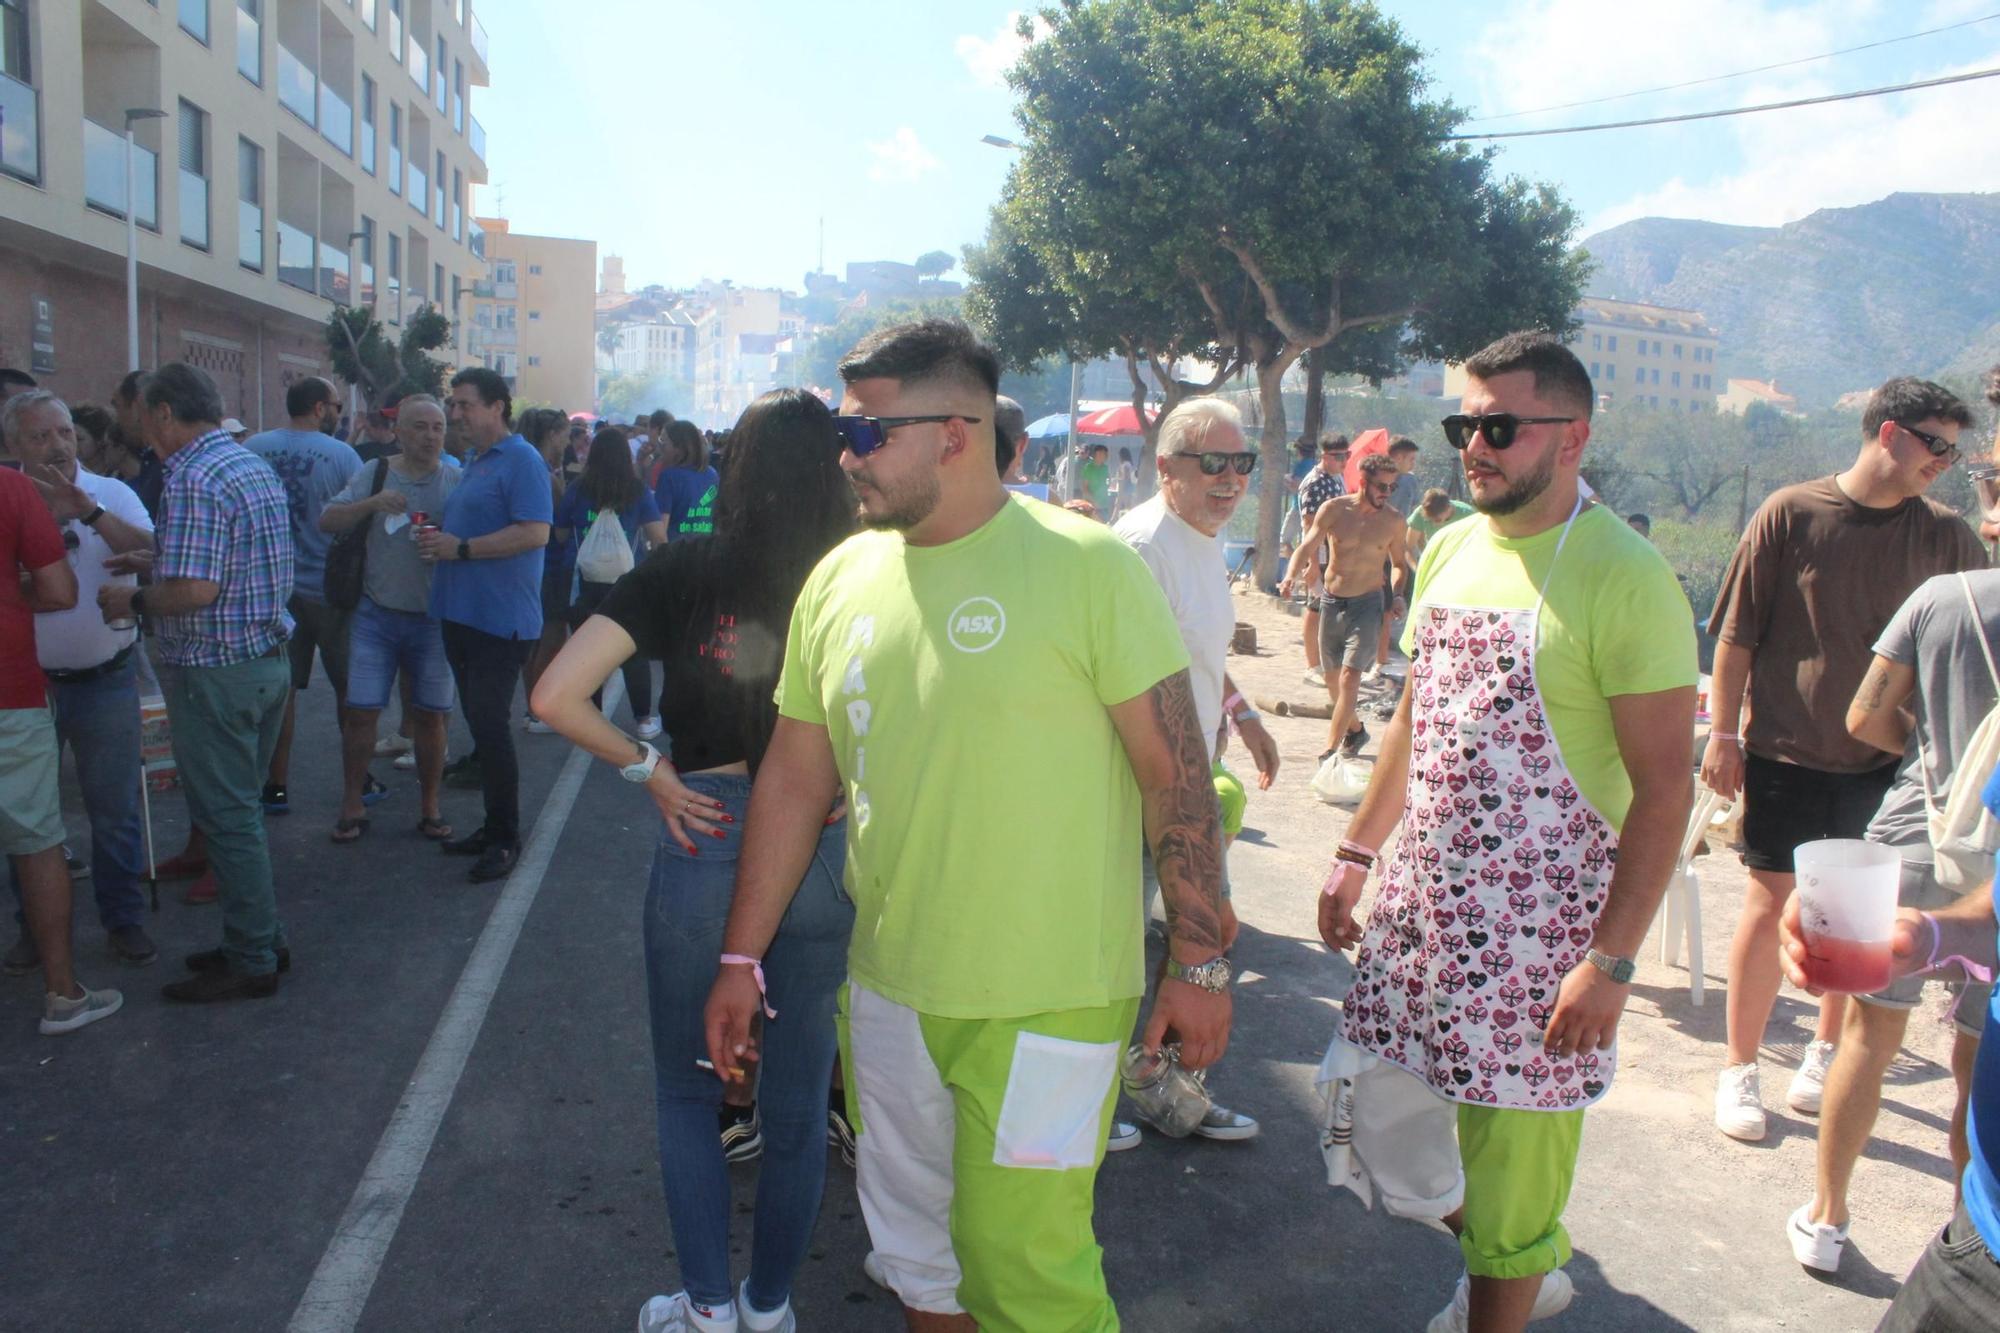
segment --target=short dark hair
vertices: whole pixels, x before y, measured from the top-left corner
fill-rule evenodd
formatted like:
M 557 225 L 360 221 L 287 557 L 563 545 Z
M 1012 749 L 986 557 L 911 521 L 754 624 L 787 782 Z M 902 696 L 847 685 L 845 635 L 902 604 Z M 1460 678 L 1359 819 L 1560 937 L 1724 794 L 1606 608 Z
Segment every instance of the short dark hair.
M 145 381 L 144 402 L 148 408 L 165 405 L 170 408 L 175 421 L 186 424 L 218 424 L 225 414 L 220 393 L 210 376 L 199 368 L 180 362 L 168 362 L 152 372 Z
M 1426 491 L 1421 498 L 1420 507 L 1428 516 L 1437 517 L 1448 511 L 1451 505 L 1451 498 L 1445 490 L 1435 487 Z
M 988 398 L 997 397 L 1001 366 L 996 354 L 962 320 L 930 318 L 919 321 L 884 327 L 864 337 L 839 363 L 838 369 L 844 384 L 874 378 L 892 379 L 904 385 L 948 381 L 979 390 Z
M 1641 512 L 1636 512 L 1628 515 L 1627 520 L 1628 525 L 1638 529 L 1650 531 L 1651 521 L 1649 514 Z
M 674 415 L 664 409 L 656 409 L 650 415 L 648 422 L 651 429 L 655 431 L 662 431 L 675 420 Z
M 1098 452 L 1105 452 L 1108 457 L 1109 450 L 1108 445 L 1101 443 L 1095 443 L 1090 446 L 1089 452 L 1093 455 Z
M 1377 473 L 1397 471 L 1394 462 L 1385 454 L 1371 454 L 1361 459 L 1358 466 L 1364 485 Z
M 996 399 L 994 418 L 996 467 L 1003 478 L 1025 443 L 1026 419 L 1025 412 L 1019 404 L 1010 397 L 1000 396 Z
M 98 440 L 108 442 L 115 422 L 111 414 L 103 407 L 92 404 L 82 404 L 71 409 L 73 423 L 80 432 L 87 433 Z
M 1347 451 L 1351 449 L 1351 442 L 1345 434 L 1336 433 L 1322 436 L 1319 445 L 1320 452 L 1330 452 Z
M 33 389 L 39 387 L 38 381 L 28 373 L 12 367 L 0 367 L 0 385 L 24 389 Z
M 1419 452 L 1419 446 L 1415 441 L 1406 436 L 1398 436 L 1393 438 L 1388 448 L 1388 453 L 1393 454 L 1408 452 Z
M 288 416 L 295 418 L 304 416 L 325 404 L 338 402 L 338 395 L 330 381 L 318 376 L 308 376 L 298 380 L 287 388 L 285 400 Z
M 683 420 L 675 420 L 668 423 L 665 429 L 665 442 L 675 451 L 671 466 L 698 471 L 708 465 L 708 438 L 694 422 Z
M 1971 409 L 1951 391 L 1934 382 L 1910 376 L 1891 378 L 1871 393 L 1862 417 L 1862 432 L 1865 438 L 1876 438 L 1885 422 L 1906 426 L 1931 418 L 1965 427 L 1973 425 Z
M 1543 331 L 1532 330 L 1512 332 L 1487 345 L 1464 362 L 1463 369 L 1471 379 L 1488 380 L 1517 371 L 1530 371 L 1537 396 L 1566 402 L 1588 421 L 1594 408 L 1595 393 L 1587 371 L 1574 353 L 1555 336 Z
M 499 403 L 502 407 L 503 421 L 511 425 L 512 419 L 511 391 L 504 377 L 491 368 L 483 366 L 469 366 L 459 371 L 450 382 L 452 388 L 468 385 L 474 388 L 482 403 L 488 405 Z
M 141 369 L 131 371 L 122 377 L 114 393 L 114 400 L 123 403 L 143 402 L 147 382 L 150 377 L 151 372 Z

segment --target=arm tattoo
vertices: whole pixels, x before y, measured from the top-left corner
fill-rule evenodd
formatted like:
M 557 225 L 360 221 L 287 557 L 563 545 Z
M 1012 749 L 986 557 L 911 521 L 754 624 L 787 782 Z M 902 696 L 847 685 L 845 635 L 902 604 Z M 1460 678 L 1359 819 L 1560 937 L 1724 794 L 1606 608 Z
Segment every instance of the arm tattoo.
M 1148 698 L 1173 759 L 1171 780 L 1143 794 L 1145 821 L 1172 937 L 1214 954 L 1222 951 L 1220 908 L 1221 840 L 1219 809 L 1212 778 L 1208 747 L 1198 720 L 1188 671 L 1183 670 L 1155 685 Z
M 1860 691 L 1859 705 L 1864 711 L 1873 712 L 1880 710 L 1883 704 L 1888 683 L 1888 674 L 1877 661 L 1871 664 Z

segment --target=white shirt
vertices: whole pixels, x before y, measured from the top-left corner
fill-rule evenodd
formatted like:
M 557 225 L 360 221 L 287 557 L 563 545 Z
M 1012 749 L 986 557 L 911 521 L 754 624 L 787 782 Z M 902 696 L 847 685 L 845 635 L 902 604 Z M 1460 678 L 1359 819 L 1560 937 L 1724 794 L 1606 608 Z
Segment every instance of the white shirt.
M 1211 753 L 1221 724 L 1227 652 L 1235 624 L 1225 556 L 1220 539 L 1202 534 L 1169 510 L 1161 493 L 1130 510 L 1114 527 L 1114 532 L 1141 556 L 1168 600 L 1191 660 L 1190 672 L 1197 715 Z
M 135 575 L 111 575 L 103 565 L 113 554 L 111 547 L 93 528 L 73 519 L 62 524 L 67 549 L 70 534 L 75 534 L 79 543 L 66 554 L 79 584 L 78 602 L 70 610 L 36 613 L 35 630 L 38 659 L 44 670 L 81 670 L 99 666 L 133 643 L 137 633 L 132 629 L 114 630 L 105 624 L 97 602 L 97 589 L 107 585 L 136 586 Z M 150 534 L 155 526 L 136 493 L 124 481 L 95 474 L 77 465 L 75 483 L 109 514 Z

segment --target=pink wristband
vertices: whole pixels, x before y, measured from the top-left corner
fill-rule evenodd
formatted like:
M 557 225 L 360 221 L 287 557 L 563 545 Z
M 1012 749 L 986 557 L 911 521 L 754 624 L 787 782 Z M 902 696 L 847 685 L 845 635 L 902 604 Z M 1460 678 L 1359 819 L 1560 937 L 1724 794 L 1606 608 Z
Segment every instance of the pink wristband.
M 1350 872 L 1360 875 L 1365 882 L 1368 872 L 1368 868 L 1351 861 L 1335 860 L 1331 866 L 1321 891 L 1323 896 L 1332 897 L 1339 892 L 1346 874 Z
M 768 1019 L 776 1019 L 777 1013 L 769 1006 L 766 980 L 760 959 L 742 955 L 725 953 L 719 958 L 722 964 L 748 965 L 751 969 L 754 981 L 763 1000 L 763 1014 Z
M 1921 917 L 1930 928 L 1931 944 L 1929 954 L 1925 964 L 1918 970 L 1920 974 L 1931 973 L 1953 963 L 1959 964 L 1965 971 L 1970 980 L 1983 984 L 1990 984 L 1994 979 L 1992 970 L 1961 955 L 1950 955 L 1940 959 L 1937 954 L 1941 944 L 1941 928 L 1935 916 L 1928 912 L 1922 912 Z

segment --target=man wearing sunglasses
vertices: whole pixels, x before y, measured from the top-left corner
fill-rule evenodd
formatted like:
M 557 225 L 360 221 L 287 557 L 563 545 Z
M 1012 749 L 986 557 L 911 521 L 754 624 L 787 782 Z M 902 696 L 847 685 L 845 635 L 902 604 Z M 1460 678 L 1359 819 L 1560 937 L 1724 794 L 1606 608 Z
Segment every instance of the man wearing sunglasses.
M 1324 435 L 1320 441 L 1317 461 L 1298 483 L 1297 521 L 1301 531 L 1325 503 L 1346 493 L 1344 476 L 1349 459 L 1350 442 L 1344 434 Z M 1319 639 L 1323 578 L 1327 560 L 1326 543 L 1320 543 L 1307 568 L 1306 605 L 1301 630 L 1307 661 L 1306 683 L 1321 687 L 1327 684 L 1320 654 Z
M 1170 959 L 1141 1041 L 1155 1051 L 1170 1028 L 1190 1069 L 1212 1065 L 1227 1045 L 1230 1004 L 1222 937 L 1219 810 L 1184 647 L 1167 603 L 1140 558 L 1103 526 L 1004 491 L 994 461 L 998 359 L 960 322 L 935 319 L 877 330 L 842 360 L 841 459 L 866 528 L 822 560 L 797 598 L 777 698 L 779 717 L 751 796 L 746 842 L 705 1027 L 716 1067 L 742 1066 L 760 999 L 757 967 L 811 858 L 836 789 L 849 807 L 847 887 L 856 904 L 844 1012 L 847 1087 L 858 1108 L 858 1187 L 875 1252 L 869 1268 L 900 1296 L 910 1329 L 1001 1333 L 1116 1326 L 1091 1225 L 1094 1184 L 1111 1120 L 1118 1064 L 1145 991 L 1138 848 L 1150 844 L 1169 913 Z
M 1356 706 L 1362 674 L 1375 664 L 1385 612 L 1381 588 L 1385 562 L 1392 567 L 1396 596 L 1388 610 L 1395 613 L 1402 601 L 1407 524 L 1389 503 L 1400 471 L 1389 457 L 1379 454 L 1361 460 L 1361 492 L 1326 501 L 1311 518 L 1279 586 L 1280 595 L 1287 598 L 1323 544 L 1331 551 L 1321 603 L 1320 658 L 1332 704 L 1328 746 L 1320 757 L 1321 764 L 1338 750 L 1353 758 L 1368 738 L 1366 730 L 1356 727 Z
M 1667 883 L 1690 807 L 1696 661 L 1692 622 L 1666 561 L 1608 509 L 1587 503 L 1578 479 L 1594 401 L 1590 379 L 1573 353 L 1547 333 L 1509 334 L 1468 359 L 1463 410 L 1443 422 L 1480 515 L 1436 532 L 1423 555 L 1404 641 L 1412 672 L 1368 786 L 1323 889 L 1318 920 L 1331 948 L 1357 946 L 1356 979 L 1320 1077 L 1352 1095 L 1351 1179 L 1383 1190 L 1386 1212 L 1441 1221 L 1458 1234 L 1469 1277 L 1429 1325 L 1430 1333 L 1510 1333 L 1569 1304 L 1569 1241 L 1562 1220 L 1574 1177 L 1584 1109 L 1608 1091 L 1634 961 Z M 1379 858 L 1382 882 L 1364 929 L 1352 913 Z
M 1923 494 L 1957 460 L 1959 434 L 1973 423 L 1970 409 L 1942 385 L 1900 376 L 1874 390 L 1863 413 L 1861 449 L 1846 472 L 1780 489 L 1760 507 L 1726 571 L 1708 630 L 1718 638 L 1711 695 L 1713 726 L 1702 761 L 1701 780 L 1725 797 L 1742 799 L 1744 856 L 1750 879 L 1729 955 L 1726 1064 L 1718 1079 L 1714 1117 L 1720 1132 L 1750 1142 L 1767 1132 L 1756 1059 L 1781 981 L 1776 948 L 1780 916 L 1794 886 L 1794 849 L 1801 843 L 1828 838 L 1861 838 L 1891 785 L 1899 764 L 1848 732 L 1844 721 L 1884 631 L 1910 593 L 1932 576 L 1986 566 L 1985 552 L 1964 520 Z M 1815 1036 L 1785 1097 L 1796 1111 L 1818 1114 L 1839 1036 L 1841 1004 L 1822 1005 Z

